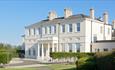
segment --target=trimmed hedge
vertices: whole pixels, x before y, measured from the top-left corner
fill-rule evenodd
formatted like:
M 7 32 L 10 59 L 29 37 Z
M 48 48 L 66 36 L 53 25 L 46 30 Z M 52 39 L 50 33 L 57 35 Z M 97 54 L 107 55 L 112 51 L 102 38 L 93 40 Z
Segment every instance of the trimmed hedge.
M 12 58 L 12 54 L 8 52 L 0 52 L 0 65 L 1 63 L 5 64 L 9 62 Z
M 50 57 L 52 57 L 54 59 L 66 58 L 70 57 L 71 58 L 72 57 L 76 57 L 80 58 L 84 57 L 93 56 L 95 54 L 93 53 L 78 53 L 66 52 L 52 52 L 51 54 L 50 52 Z

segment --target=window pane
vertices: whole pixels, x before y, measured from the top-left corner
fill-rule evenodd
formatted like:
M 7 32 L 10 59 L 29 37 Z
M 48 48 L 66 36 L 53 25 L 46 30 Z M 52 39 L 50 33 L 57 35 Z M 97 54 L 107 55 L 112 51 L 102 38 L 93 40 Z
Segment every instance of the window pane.
M 69 24 L 69 32 L 72 32 L 72 24 Z
M 77 23 L 77 31 L 80 31 L 80 23 Z
M 65 32 L 65 25 L 62 25 L 62 32 Z
M 34 27 L 34 36 L 36 33 L 36 29 Z
M 45 34 L 47 34 L 47 27 L 45 27 Z
M 76 43 L 76 52 L 80 52 L 80 43 Z
M 49 26 L 49 34 L 51 34 L 51 26 Z
M 54 24 L 54 33 L 56 33 L 56 26 Z

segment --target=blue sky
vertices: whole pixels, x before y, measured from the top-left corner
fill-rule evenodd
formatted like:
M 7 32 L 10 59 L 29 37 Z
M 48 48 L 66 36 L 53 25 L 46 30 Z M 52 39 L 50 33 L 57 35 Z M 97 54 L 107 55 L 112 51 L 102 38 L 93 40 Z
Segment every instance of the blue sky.
M 48 14 L 49 11 L 54 10 L 57 12 L 58 16 L 63 16 L 64 14 L 63 9 L 66 8 L 71 8 L 73 12 L 73 14 L 76 14 L 83 13 L 87 15 L 89 15 L 89 10 L 90 8 L 94 8 L 95 10 L 95 15 L 96 17 L 100 17 L 101 15 L 101 18 L 104 11 L 108 11 L 109 13 L 109 22 L 111 23 L 112 20 L 115 19 L 115 1 L 113 0 L 94 0 L 96 1 L 92 0 L 18 0 L 20 1 L 16 0 L 0 0 L 0 42 L 7 43 L 9 43 L 13 45 L 17 45 L 21 44 L 21 35 L 25 34 L 24 33 L 24 27 L 26 26 L 47 18 Z

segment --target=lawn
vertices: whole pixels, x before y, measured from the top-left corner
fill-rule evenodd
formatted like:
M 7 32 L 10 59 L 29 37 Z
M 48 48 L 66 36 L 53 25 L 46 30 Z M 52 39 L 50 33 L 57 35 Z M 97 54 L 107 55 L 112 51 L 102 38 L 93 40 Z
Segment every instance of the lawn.
M 48 64 L 48 67 L 52 70 L 75 70 L 75 64 Z M 4 68 L 0 68 L 0 70 L 41 70 L 41 66 L 40 68 L 35 69 L 37 68 L 10 68 L 6 69 Z M 45 68 L 44 66 L 43 68 Z M 48 68 L 48 70 L 49 70 L 49 69 Z
M 75 64 L 51 64 L 48 66 L 52 68 L 50 69 L 57 70 L 75 70 Z
M 34 68 L 0 68 L 0 70 L 37 70 Z

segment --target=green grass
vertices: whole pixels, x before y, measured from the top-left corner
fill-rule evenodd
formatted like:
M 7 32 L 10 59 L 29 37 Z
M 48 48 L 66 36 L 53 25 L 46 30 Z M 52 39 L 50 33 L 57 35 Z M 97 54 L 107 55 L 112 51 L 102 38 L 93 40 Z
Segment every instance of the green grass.
M 75 64 L 48 64 L 48 67 L 52 69 L 53 70 L 75 70 Z M 0 70 L 39 70 L 39 68 L 35 69 L 37 68 L 0 68 Z M 41 70 L 41 69 L 40 68 L 40 70 Z
M 51 64 L 47 66 L 51 67 L 53 70 L 75 70 L 75 64 Z
M 0 68 L 0 70 L 37 70 L 34 68 Z

